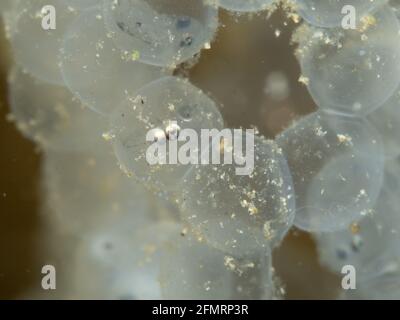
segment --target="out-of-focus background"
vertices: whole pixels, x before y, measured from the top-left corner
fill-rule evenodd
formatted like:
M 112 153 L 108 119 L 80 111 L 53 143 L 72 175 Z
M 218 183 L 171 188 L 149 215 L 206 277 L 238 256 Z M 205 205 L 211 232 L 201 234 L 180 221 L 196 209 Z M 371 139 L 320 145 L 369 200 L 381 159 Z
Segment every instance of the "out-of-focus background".
M 286 18 L 282 11 L 277 9 L 269 19 L 267 13 L 262 14 L 237 16 L 221 10 L 221 27 L 210 50 L 203 51 L 199 61 L 190 71 L 190 78 L 193 83 L 208 93 L 221 104 L 222 113 L 228 125 L 235 128 L 256 126 L 267 138 L 272 138 L 295 119 L 313 111 L 315 106 L 304 85 L 299 82 L 300 70 L 294 54 L 294 48 L 290 43 L 291 35 L 295 24 Z M 40 166 L 41 156 L 34 144 L 22 137 L 13 124 L 7 120 L 8 109 L 7 102 L 7 73 L 12 60 L 2 27 L 0 33 L 0 299 L 29 298 L 29 290 L 40 288 L 41 274 L 41 267 L 50 262 L 57 266 L 64 263 L 60 257 L 56 258 L 43 240 L 50 231 L 43 227 L 40 210 Z M 314 243 L 310 236 L 298 230 L 292 230 L 282 245 L 274 254 L 274 267 L 284 286 L 287 299 L 335 299 L 339 290 L 340 279 L 319 265 Z M 66 273 L 63 278 L 69 279 Z

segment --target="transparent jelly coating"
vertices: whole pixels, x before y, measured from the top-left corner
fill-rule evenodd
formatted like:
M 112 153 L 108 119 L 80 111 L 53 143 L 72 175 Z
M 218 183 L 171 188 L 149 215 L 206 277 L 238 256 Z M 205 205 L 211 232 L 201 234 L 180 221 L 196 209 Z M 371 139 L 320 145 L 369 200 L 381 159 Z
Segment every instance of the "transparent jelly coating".
M 199 300 L 230 299 L 268 299 L 272 298 L 273 288 L 271 257 L 268 252 L 262 251 L 252 257 L 240 258 L 228 255 L 186 234 L 184 237 L 175 237 L 164 250 L 161 260 L 160 278 L 162 297 L 168 300 L 178 300 L 195 299 Z
M 139 61 L 149 64 L 161 66 L 173 66 L 190 59 L 199 53 L 205 44 L 212 41 L 218 26 L 218 11 L 216 7 L 204 0 L 127 0 L 114 1 L 110 0 L 104 0 L 104 9 L 106 26 L 118 47 L 136 55 Z
M 293 223 L 295 208 L 292 180 L 282 152 L 274 142 L 262 139 L 247 132 L 235 135 L 231 142 L 227 139 L 219 141 L 215 139 L 209 154 L 221 154 L 221 164 L 198 165 L 192 168 L 187 174 L 180 185 L 181 194 L 179 200 L 181 208 L 182 219 L 189 224 L 196 233 L 212 246 L 220 250 L 238 257 L 248 255 L 261 249 L 266 250 L 279 244 Z M 242 175 L 237 172 L 237 167 L 244 167 L 243 163 L 238 165 L 235 159 L 242 159 L 243 152 L 235 147 L 242 140 L 242 148 L 246 147 L 245 158 L 254 162 L 253 170 L 246 174 Z M 247 151 L 248 141 L 254 140 L 254 147 Z M 228 164 L 228 159 L 233 159 L 232 164 Z M 225 161 L 223 153 L 227 155 Z M 233 131 L 227 129 L 229 133 Z
M 397 191 L 400 187 L 400 163 L 397 161 L 386 162 L 383 186 L 374 208 L 358 223 L 346 230 L 338 232 L 320 234 L 316 236 L 320 261 L 334 271 L 340 273 L 344 265 L 352 265 L 357 269 L 358 279 L 367 279 L 378 276 L 391 264 L 392 256 L 398 254 L 399 250 L 395 248 L 400 245 L 400 217 L 398 210 L 400 203 Z
M 356 19 L 358 20 L 382 6 L 388 1 L 386 0 L 323 0 L 295 0 L 296 6 L 300 15 L 310 24 L 320 27 L 337 27 L 341 26 L 343 19 L 350 11 L 342 9 L 346 6 L 351 6 L 355 9 Z
M 324 113 L 320 111 L 307 116 L 296 122 L 277 137 L 277 143 L 281 147 L 288 162 L 295 189 L 297 210 L 294 224 L 301 229 L 312 232 L 329 232 L 346 229 L 354 222 L 359 221 L 374 205 L 382 187 L 384 160 L 382 143 L 379 135 L 371 125 L 364 119 Z
M 268 8 L 274 1 L 275 0 L 217 0 L 218 6 L 219 6 L 227 10 L 238 12 L 255 12 L 264 10 Z
M 97 0 L 62 0 L 65 4 L 74 8 L 81 9 L 79 10 L 85 9 L 92 8 L 90 7 L 100 6 L 101 1 Z
M 24 136 L 38 143 L 42 148 L 61 151 L 72 151 L 95 150 L 101 145 L 105 143 L 102 137 L 102 133 L 108 128 L 108 120 L 104 117 L 97 114 L 82 106 L 80 102 L 64 87 L 50 84 L 34 78 L 28 74 L 23 72 L 18 68 L 14 68 L 11 72 L 8 79 L 9 89 L 9 103 L 11 110 L 11 117 Z
M 352 290 L 343 290 L 340 298 L 344 300 L 400 300 L 400 262 L 399 255 L 393 256 L 390 263 L 386 264 L 385 269 L 382 269 L 382 273 L 378 276 L 363 280 L 357 282 L 356 289 Z
M 59 66 L 59 54 L 64 34 L 68 26 L 75 18 L 79 11 L 69 8 L 62 0 L 37 0 L 35 1 L 20 1 L 15 4 L 11 14 L 13 16 L 6 20 L 8 30 L 14 59 L 18 65 L 36 77 L 42 80 L 50 83 L 62 85 L 64 83 Z M 55 10 L 56 28 L 47 30 L 42 27 L 43 20 L 47 26 L 48 18 L 53 12 L 48 9 L 48 6 L 52 6 Z M 42 12 L 43 8 L 47 9 Z
M 110 147 L 102 152 L 68 153 L 46 152 L 42 168 L 43 176 L 43 184 L 42 188 L 46 193 L 45 201 L 49 217 L 55 227 L 65 233 L 84 233 L 108 224 L 113 224 L 115 220 L 122 219 L 128 216 L 130 220 L 125 222 L 133 230 L 141 228 L 163 217 L 174 218 L 167 214 L 167 208 L 160 210 L 161 202 L 134 180 L 127 177 L 122 173 Z
M 11 7 L 11 0 L 2 0 L 0 3 L 0 14 L 7 10 Z M 1 19 L 1 15 L 0 17 Z
M 186 129 L 191 131 L 195 136 L 200 137 L 202 129 L 223 129 L 223 120 L 216 103 L 200 90 L 186 80 L 174 77 L 165 77 L 149 84 L 138 91 L 136 96 L 126 100 L 113 114 L 111 118 L 111 124 L 110 137 L 113 144 L 115 153 L 124 171 L 138 178 L 150 187 L 160 191 L 167 191 L 176 189 L 179 182 L 190 168 L 192 163 L 181 163 L 178 153 L 182 146 L 186 145 L 186 141 L 194 141 L 196 137 L 191 138 L 185 133 Z M 166 157 L 163 163 L 161 153 Z
M 112 225 L 84 235 L 75 257 L 75 266 L 71 281 L 73 282 L 77 298 L 82 299 L 142 300 L 147 299 L 161 299 L 161 291 L 159 279 L 161 252 L 164 242 L 175 234 L 179 234 L 180 230 L 177 224 L 170 222 L 160 222 L 135 231 L 126 226 L 124 220 L 121 219 Z
M 167 73 L 160 68 L 139 63 L 135 61 L 136 57 L 130 52 L 124 52 L 117 48 L 105 28 L 101 10 L 95 7 L 85 11 L 72 23 L 65 36 L 61 52 L 61 68 L 64 80 L 69 89 L 86 105 L 93 110 L 103 114 L 110 114 L 123 100 L 128 98 L 144 85 L 163 76 Z
M 397 0 L 388 0 L 389 5 L 391 6 L 394 12 L 398 19 L 400 18 L 400 2 Z
M 381 135 L 384 143 L 385 150 L 385 154 L 387 158 L 394 159 L 400 155 L 400 139 L 399 141 L 400 133 L 400 86 L 395 92 L 383 106 L 375 111 L 368 115 L 368 119 Z
M 299 41 L 297 52 L 305 82 L 312 97 L 320 108 L 333 110 L 339 113 L 365 115 L 382 106 L 394 92 L 400 81 L 400 42 L 392 40 L 397 38 L 400 27 L 399 22 L 390 7 L 384 6 L 377 11 L 359 22 L 356 30 L 345 30 L 341 28 L 329 29 L 315 28 L 303 25 L 298 31 L 296 36 Z

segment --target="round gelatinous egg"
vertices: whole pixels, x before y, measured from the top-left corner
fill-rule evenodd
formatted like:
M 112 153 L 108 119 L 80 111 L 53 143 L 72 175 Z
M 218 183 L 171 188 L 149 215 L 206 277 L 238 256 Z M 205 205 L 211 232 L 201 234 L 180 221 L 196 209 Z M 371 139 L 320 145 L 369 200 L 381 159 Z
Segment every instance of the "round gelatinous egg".
M 21 1 L 17 2 L 13 9 L 12 18 L 6 20 L 10 40 L 15 60 L 21 67 L 36 77 L 44 81 L 60 85 L 64 83 L 59 66 L 59 52 L 61 48 L 63 37 L 66 30 L 69 25 L 75 18 L 78 13 L 78 11 L 68 7 L 63 1 L 57 0 L 38 0 L 36 1 Z M 55 25 L 51 22 L 55 20 Z
M 273 0 L 217 0 L 218 6 L 231 11 L 242 12 L 255 12 L 263 10 L 265 10 L 275 1 Z
M 201 134 L 201 129 L 223 129 L 223 120 L 215 102 L 199 89 L 195 87 L 186 80 L 174 77 L 166 77 L 153 82 L 139 90 L 136 96 L 126 100 L 112 115 L 110 137 L 117 157 L 124 171 L 135 176 L 149 186 L 161 191 L 175 190 L 180 180 L 189 169 L 192 162 L 185 162 L 187 158 L 183 159 L 178 154 L 184 152 L 180 149 L 190 142 L 194 143 Z M 199 150 L 194 150 L 192 154 L 197 154 Z
M 171 0 L 167 2 L 160 0 L 122 0 L 116 1 L 104 0 L 104 9 L 106 26 L 111 33 L 112 38 L 119 47 L 136 56 L 139 61 L 158 66 L 174 66 L 197 55 L 204 46 L 212 41 L 218 26 L 218 12 L 215 6 L 203 0 Z
M 111 226 L 109 225 L 84 235 L 75 258 L 75 266 L 72 278 L 74 290 L 79 299 L 111 299 L 128 300 L 161 299 L 161 292 L 159 280 L 161 250 L 165 241 L 175 234 L 179 234 L 180 230 L 179 225 L 171 222 L 160 222 L 146 227 L 141 230 L 132 230 L 122 218 Z
M 365 115 L 382 106 L 394 92 L 400 81 L 400 42 L 392 39 L 397 39 L 400 28 L 400 24 L 390 7 L 384 6 L 372 15 L 359 22 L 356 30 L 345 30 L 341 28 L 331 29 L 314 28 L 305 25 L 298 29 L 296 37 L 299 42 L 297 53 L 303 74 L 302 81 L 306 83 L 313 99 L 320 108 L 333 110 L 339 113 Z
M 400 155 L 400 143 L 399 139 L 400 133 L 400 89 L 399 87 L 389 100 L 380 108 L 368 115 L 368 119 L 381 135 L 383 139 L 385 150 L 385 155 L 389 158 L 394 158 Z
M 293 180 L 296 197 L 296 209 L 295 225 L 301 229 L 313 232 L 321 232 L 342 230 L 347 228 L 354 222 L 358 221 L 373 207 L 381 189 L 383 174 L 383 146 L 379 135 L 369 123 L 362 119 L 321 112 L 316 112 L 296 122 L 277 137 L 277 141 L 287 159 Z
M 9 86 L 9 102 L 11 110 L 11 119 L 13 119 L 24 136 L 36 142 L 45 149 L 49 149 L 61 151 L 72 151 L 95 150 L 101 145 L 105 143 L 102 136 L 108 125 L 108 120 L 104 117 L 95 113 L 84 107 L 72 95 L 66 88 L 57 85 L 53 85 L 36 79 L 15 67 L 11 72 L 8 80 Z
M 95 7 L 84 12 L 72 23 L 65 36 L 62 48 L 61 61 L 61 68 L 66 85 L 82 102 L 90 108 L 103 114 L 109 114 L 125 99 L 129 98 L 141 87 L 166 73 L 160 68 L 135 62 L 137 58 L 132 52 L 123 52 L 115 46 L 104 26 L 102 11 Z
M 185 236 L 171 240 L 164 250 L 161 260 L 160 277 L 162 296 L 165 299 L 181 300 L 186 299 L 206 300 L 219 299 L 271 299 L 273 294 L 273 287 L 271 257 L 268 251 L 260 251 L 252 257 L 240 258 L 228 255 L 217 249 L 211 247 L 186 233 Z
M 217 136 L 213 136 L 212 147 L 206 156 L 207 150 L 202 149 L 202 158 L 210 157 L 211 164 L 205 164 L 193 167 L 187 174 L 180 185 L 181 193 L 179 197 L 182 217 L 192 228 L 201 237 L 212 246 L 223 251 L 236 256 L 250 255 L 261 248 L 266 250 L 279 244 L 293 223 L 295 208 L 292 180 L 285 160 L 280 148 L 272 141 L 268 141 L 255 136 L 250 132 L 244 133 L 240 131 L 225 129 L 222 140 Z M 212 160 L 216 155 L 220 155 L 220 161 Z
M 397 191 L 400 187 L 400 163 L 397 161 L 392 161 L 386 164 L 384 180 L 382 189 L 375 206 L 373 210 L 370 210 L 360 222 L 352 225 L 349 229 L 338 232 L 324 233 L 316 236 L 319 254 L 321 262 L 336 272 L 340 273 L 344 265 L 351 265 L 356 268 L 358 275 L 358 279 L 366 279 L 380 275 L 387 265 L 391 260 L 391 256 L 399 252 L 397 248 L 400 243 L 400 217 L 398 213 L 398 208 L 400 203 Z
M 324 0 L 296 0 L 296 7 L 298 10 L 300 15 L 310 24 L 321 27 L 340 27 L 345 17 L 354 12 L 356 20 L 360 20 L 367 15 L 386 3 L 388 1 L 386 0 Z M 350 10 L 347 6 L 353 6 Z

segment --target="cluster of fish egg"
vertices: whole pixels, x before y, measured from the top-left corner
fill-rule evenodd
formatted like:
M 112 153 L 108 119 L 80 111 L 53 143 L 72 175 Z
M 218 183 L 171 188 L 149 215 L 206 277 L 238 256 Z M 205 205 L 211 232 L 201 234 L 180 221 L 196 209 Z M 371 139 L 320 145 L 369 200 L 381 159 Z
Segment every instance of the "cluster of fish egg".
M 3 16 L 15 63 L 9 75 L 9 100 L 12 111 L 10 117 L 25 136 L 35 141 L 43 152 L 43 173 L 44 210 L 53 229 L 74 239 L 68 266 L 68 285 L 62 298 L 161 299 L 265 299 L 278 298 L 271 255 L 293 225 L 315 235 L 322 262 L 339 273 L 343 265 L 351 264 L 357 268 L 360 283 L 357 296 L 396 297 L 396 286 L 386 278 L 400 279 L 396 264 L 399 220 L 396 215 L 400 146 L 397 136 L 400 120 L 396 109 L 400 93 L 400 27 L 395 4 L 382 0 L 331 0 L 327 1 L 299 0 L 284 4 L 301 15 L 306 22 L 299 27 L 292 39 L 299 44 L 296 51 L 303 73 L 302 78 L 320 110 L 299 120 L 273 140 L 255 135 L 254 170 L 250 175 L 237 176 L 234 164 L 214 165 L 149 165 L 146 159 L 146 132 L 157 127 L 174 140 L 182 129 L 188 128 L 196 130 L 225 128 L 217 102 L 174 71 L 181 64 L 193 65 L 203 50 L 210 50 L 219 26 L 218 7 L 241 13 L 262 11 L 276 3 L 272 0 L 18 0 L 3 4 Z M 349 30 L 341 28 L 342 7 L 350 2 L 357 10 L 357 29 Z M 42 22 L 46 15 L 42 8 L 51 5 L 56 9 L 56 29 L 43 30 Z M 221 151 L 234 153 L 232 149 L 220 144 Z

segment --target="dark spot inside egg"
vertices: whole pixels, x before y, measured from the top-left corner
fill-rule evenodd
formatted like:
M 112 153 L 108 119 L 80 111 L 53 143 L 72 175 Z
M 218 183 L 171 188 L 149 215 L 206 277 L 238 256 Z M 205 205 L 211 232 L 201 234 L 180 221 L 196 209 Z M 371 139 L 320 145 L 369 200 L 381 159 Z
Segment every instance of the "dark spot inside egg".
M 179 29 L 183 29 L 188 28 L 191 24 L 191 18 L 186 16 L 181 16 L 183 17 L 178 17 L 177 21 L 176 22 L 176 28 Z
M 337 257 L 341 260 L 346 260 L 348 258 L 348 254 L 346 250 L 342 249 L 338 249 L 336 252 Z

